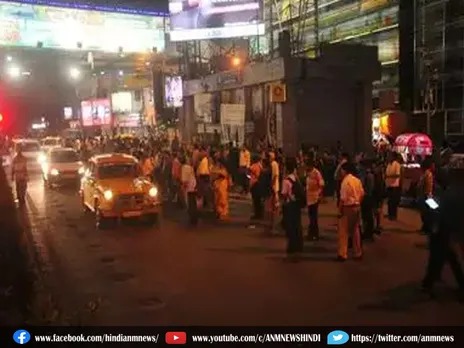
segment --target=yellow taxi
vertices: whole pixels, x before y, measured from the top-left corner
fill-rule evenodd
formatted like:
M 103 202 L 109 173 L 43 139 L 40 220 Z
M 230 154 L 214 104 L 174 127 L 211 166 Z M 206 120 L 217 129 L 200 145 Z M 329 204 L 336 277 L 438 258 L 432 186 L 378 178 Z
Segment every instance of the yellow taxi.
M 135 157 L 124 154 L 113 153 L 111 154 L 104 154 L 91 157 L 87 164 L 81 183 L 80 193 L 84 209 L 92 211 L 95 215 L 96 224 L 99 229 L 110 219 L 133 218 L 146 218 L 152 224 L 156 223 L 160 212 L 161 204 L 158 188 L 146 178 L 142 176 L 141 169 L 139 163 Z

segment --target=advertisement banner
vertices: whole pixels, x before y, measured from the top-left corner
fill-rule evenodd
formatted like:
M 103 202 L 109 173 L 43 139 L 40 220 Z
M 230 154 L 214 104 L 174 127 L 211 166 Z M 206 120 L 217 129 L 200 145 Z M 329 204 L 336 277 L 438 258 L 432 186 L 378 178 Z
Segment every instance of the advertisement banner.
M 104 126 L 111 125 L 111 104 L 109 99 L 95 99 L 81 102 L 81 108 L 82 122 L 83 126 Z
M 183 106 L 183 82 L 181 76 L 165 76 L 165 101 L 166 107 L 171 108 L 177 108 Z
M 139 127 L 142 125 L 142 121 L 139 113 L 130 113 L 132 114 L 124 115 L 119 115 L 116 120 L 116 126 L 121 127 L 134 128 Z
M 111 96 L 111 101 L 112 111 L 116 114 L 128 114 L 132 112 L 133 110 L 133 99 L 132 92 L 126 91 L 128 92 L 121 92 L 113 93 Z
M 73 117 L 73 111 L 72 107 L 64 107 L 63 111 L 64 119 L 67 120 L 71 120 Z
M 212 123 L 212 94 L 208 93 L 202 93 L 194 96 L 194 107 L 195 117 L 197 122 L 208 123 Z
M 159 53 L 165 49 L 164 17 L 158 17 L 84 10 L 0 1 L 0 45 L 11 46 L 32 47 L 36 48 L 39 41 L 44 48 L 65 49 L 77 49 L 91 51 L 100 51 L 117 52 L 121 46 L 125 52 L 145 52 L 155 47 Z
M 169 5 L 171 30 L 170 35 L 171 41 L 203 40 L 208 39 L 253 36 L 264 35 L 264 25 L 261 20 L 261 0 L 209 0 L 205 1 L 201 0 L 170 0 Z
M 239 145 L 243 144 L 245 139 L 245 104 L 221 104 L 221 127 L 222 131 L 221 134 L 223 143 L 233 142 Z

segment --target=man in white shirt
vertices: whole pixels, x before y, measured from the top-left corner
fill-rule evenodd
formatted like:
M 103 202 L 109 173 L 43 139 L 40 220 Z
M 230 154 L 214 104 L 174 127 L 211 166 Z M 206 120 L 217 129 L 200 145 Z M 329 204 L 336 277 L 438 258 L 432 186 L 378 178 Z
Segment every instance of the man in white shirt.
M 388 218 L 391 220 L 397 220 L 398 207 L 401 199 L 401 165 L 399 159 L 399 154 L 392 152 L 389 156 L 389 160 L 386 168 L 385 177 L 385 185 L 387 189 L 388 207 Z
M 358 178 L 353 175 L 355 171 L 354 165 L 347 162 L 341 166 L 341 176 L 342 180 L 340 190 L 339 215 L 338 238 L 338 252 L 337 261 L 345 261 L 348 257 L 348 240 L 351 236 L 352 242 L 353 254 L 354 258 L 358 260 L 362 259 L 363 253 L 361 243 L 360 227 L 361 217 L 360 210 L 362 201 L 364 197 L 364 191 L 362 183 Z
M 180 180 L 182 188 L 182 191 L 185 197 L 184 202 L 187 202 L 187 206 L 190 224 L 193 226 L 197 225 L 198 221 L 197 204 L 197 197 L 196 188 L 197 184 L 194 169 L 192 165 L 190 165 L 185 157 L 181 157 L 181 175 Z

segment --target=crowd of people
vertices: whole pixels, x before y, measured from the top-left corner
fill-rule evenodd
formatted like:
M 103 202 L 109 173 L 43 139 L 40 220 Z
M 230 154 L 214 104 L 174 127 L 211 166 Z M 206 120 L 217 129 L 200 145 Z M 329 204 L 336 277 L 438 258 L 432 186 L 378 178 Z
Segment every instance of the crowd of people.
M 363 242 L 374 240 L 383 231 L 383 208 L 386 200 L 388 219 L 396 221 L 401 198 L 402 166 L 402 156 L 392 151 L 381 151 L 369 157 L 362 153 L 351 155 L 343 151 L 339 143 L 335 149 L 321 151 L 318 147 L 303 147 L 295 157 L 285 156 L 281 150 L 259 144 L 253 150 L 244 145 L 239 147 L 232 143 L 224 145 L 189 144 L 181 143 L 177 138 L 172 141 L 164 139 L 125 137 L 76 140 L 72 145 L 81 153 L 83 160 L 97 153 L 119 152 L 131 154 L 140 160 L 142 174 L 157 183 L 165 200 L 175 203 L 174 206 L 187 211 L 190 225 L 197 226 L 200 211 L 207 210 L 213 211 L 218 220 L 225 221 L 229 220 L 229 194 L 234 191 L 245 197 L 251 196 L 252 210 L 250 219 L 254 222 L 261 221 L 269 234 L 278 233 L 278 229 L 284 229 L 287 240 L 287 255 L 290 260 L 297 259 L 303 250 L 304 240 L 315 241 L 319 240 L 319 205 L 331 197 L 335 198 L 338 211 L 338 251 L 335 260 L 342 262 L 348 260 L 350 248 L 354 260 L 363 260 Z M 422 220 L 422 232 L 429 237 L 430 258 L 423 286 L 426 291 L 431 291 L 445 263 L 449 262 L 461 288 L 464 289 L 464 274 L 457 255 L 451 246 L 457 239 L 461 246 L 463 239 L 460 235 L 464 221 L 459 209 L 464 199 L 464 178 L 461 170 L 449 169 L 445 179 L 442 162 L 438 168 L 432 157 L 425 157 L 422 164 L 422 176 L 417 188 L 417 200 Z M 430 198 L 440 201 L 441 209 L 431 208 L 427 203 Z M 302 210 L 306 213 L 309 221 L 308 226 L 302 227 Z

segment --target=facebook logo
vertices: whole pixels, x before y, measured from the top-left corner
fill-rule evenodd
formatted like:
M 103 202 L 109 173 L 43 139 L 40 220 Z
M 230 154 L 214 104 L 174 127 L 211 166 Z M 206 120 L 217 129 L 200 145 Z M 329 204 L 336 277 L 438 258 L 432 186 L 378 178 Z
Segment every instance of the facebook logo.
M 13 340 L 18 344 L 25 344 L 29 342 L 31 338 L 31 336 L 29 332 L 25 330 L 17 330 L 13 335 Z

